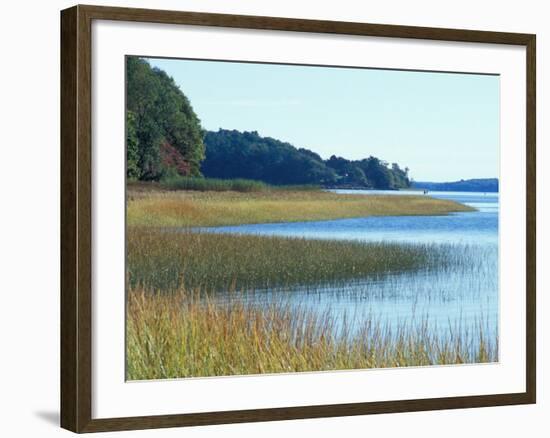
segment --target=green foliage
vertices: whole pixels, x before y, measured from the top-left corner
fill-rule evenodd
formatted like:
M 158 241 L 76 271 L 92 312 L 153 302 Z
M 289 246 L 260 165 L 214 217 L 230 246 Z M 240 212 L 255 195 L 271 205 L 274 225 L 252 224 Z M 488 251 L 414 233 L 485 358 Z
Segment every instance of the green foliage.
M 401 169 L 395 162 L 390 169 L 387 163 L 375 157 L 370 157 L 362 160 L 352 161 L 334 155 L 325 161 L 316 153 L 304 148 L 297 149 L 293 145 L 268 137 L 262 137 L 256 132 L 241 132 L 234 130 L 221 130 L 217 132 L 207 132 L 205 136 L 206 157 L 201 169 L 205 176 L 224 179 L 241 178 L 263 181 L 269 184 L 280 185 L 310 184 L 327 187 L 340 187 L 394 189 L 409 187 L 408 169 Z
M 138 143 L 139 143 L 136 130 L 135 114 L 131 111 L 127 111 L 126 126 L 126 141 L 127 163 L 127 177 L 131 179 L 139 179 L 140 175 L 140 170 L 138 164 L 139 154 Z
M 262 137 L 256 132 L 241 132 L 234 130 L 220 130 L 216 132 L 207 132 L 205 137 L 206 149 L 206 158 L 201 169 L 205 176 L 225 179 L 238 178 L 257 180 L 276 185 L 331 184 L 335 182 L 336 176 L 332 170 L 327 168 L 321 160 L 312 153 L 304 153 L 289 144 L 267 137 Z
M 162 159 L 160 147 L 163 142 L 167 142 L 176 149 L 189 164 L 189 175 L 200 175 L 200 163 L 204 157 L 204 145 L 202 139 L 203 135 L 199 120 L 186 97 L 171 78 L 163 71 L 151 67 L 146 61 L 136 57 L 127 57 L 127 135 L 128 177 L 136 176 L 142 180 L 158 180 L 166 169 Z
M 148 62 L 137 57 L 127 57 L 127 178 L 158 182 L 173 167 L 179 175 L 190 177 L 202 177 L 201 171 L 208 177 L 222 179 L 242 179 L 259 181 L 274 185 L 311 185 L 334 187 L 395 189 L 409 187 L 408 169 L 402 169 L 395 163 L 391 166 L 375 157 L 352 161 L 334 155 L 325 161 L 316 153 L 304 148 L 298 149 L 292 145 L 269 137 L 262 137 L 256 132 L 241 132 L 234 130 L 220 130 L 216 132 L 203 132 L 200 122 L 189 101 L 170 76 L 161 70 L 150 66 Z
M 160 85 L 159 94 L 159 100 L 162 110 L 163 117 L 159 120 L 164 133 L 166 141 L 176 148 L 189 163 L 191 170 L 190 176 L 200 176 L 200 164 L 204 157 L 203 131 L 200 125 L 200 121 L 194 112 L 188 99 L 177 86 L 172 78 L 167 75 L 164 71 L 157 69 L 153 69 L 159 80 Z
M 133 57 L 127 57 L 127 111 L 135 114 L 135 129 L 138 142 L 138 156 L 139 178 L 143 180 L 152 180 L 157 178 L 161 171 L 160 163 L 159 148 L 162 138 L 162 132 L 159 125 L 160 115 L 159 109 L 156 103 L 159 85 L 157 77 L 153 73 L 151 67 L 143 60 Z

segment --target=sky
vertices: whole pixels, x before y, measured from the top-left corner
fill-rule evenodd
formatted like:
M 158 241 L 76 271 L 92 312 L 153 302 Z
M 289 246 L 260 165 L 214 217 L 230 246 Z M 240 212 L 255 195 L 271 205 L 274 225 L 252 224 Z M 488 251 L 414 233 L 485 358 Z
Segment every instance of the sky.
M 249 63 L 148 58 L 150 64 L 166 71 L 189 99 L 204 128 L 208 130 L 231 129 L 251 131 L 315 151 L 325 159 L 334 154 L 349 159 L 361 159 L 372 155 L 390 163 L 395 162 L 410 169 L 410 176 L 417 181 L 454 181 L 462 179 L 499 177 L 499 76 L 489 75 L 303 66 Z

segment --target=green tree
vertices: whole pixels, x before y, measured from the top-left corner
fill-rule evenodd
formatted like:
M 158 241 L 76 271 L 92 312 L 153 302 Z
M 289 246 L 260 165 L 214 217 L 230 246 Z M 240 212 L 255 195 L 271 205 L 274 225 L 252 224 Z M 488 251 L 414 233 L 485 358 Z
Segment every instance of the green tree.
M 139 179 L 140 175 L 140 171 L 138 163 L 139 158 L 138 143 L 138 139 L 136 131 L 136 119 L 135 114 L 131 111 L 127 111 L 126 126 L 126 148 L 127 156 L 126 161 L 127 177 L 133 179 Z
M 243 178 L 257 180 L 276 185 L 303 184 L 316 184 L 329 185 L 335 182 L 336 176 L 333 170 L 328 167 L 318 155 L 304 149 L 299 150 L 292 145 L 269 137 L 262 137 L 256 132 L 241 132 L 234 130 L 220 130 L 216 132 L 207 132 L 205 136 L 206 152 L 206 158 L 202 167 L 203 174 L 208 177 L 227 178 Z
M 375 157 L 358 160 L 350 160 L 333 155 L 328 160 L 324 160 L 316 153 L 304 148 L 297 148 L 290 144 L 268 137 L 261 137 L 256 131 L 246 132 L 220 129 L 216 132 L 207 132 L 205 136 L 206 158 L 201 169 L 205 176 L 219 178 L 242 178 L 258 180 L 272 184 L 312 184 L 324 186 L 393 189 L 411 186 L 407 175 L 408 169 L 402 170 L 395 162 L 390 169 L 387 163 Z
M 143 180 L 158 180 L 164 175 L 176 172 L 181 175 L 202 176 L 201 171 L 205 176 L 221 178 L 244 178 L 258 180 L 273 184 L 313 184 L 325 186 L 355 187 L 393 189 L 410 186 L 407 167 L 403 170 L 394 162 L 390 168 L 387 163 L 373 156 L 360 160 L 350 160 L 334 156 L 325 161 L 316 153 L 304 148 L 298 149 L 292 145 L 269 137 L 261 137 L 256 131 L 246 132 L 223 130 L 216 132 L 205 132 L 189 101 L 171 77 L 158 68 L 152 68 L 148 62 L 138 57 L 127 57 L 126 71 L 127 103 L 126 125 L 127 161 L 127 177 Z
M 147 61 L 136 57 L 127 57 L 127 119 L 131 117 L 137 143 L 137 148 L 130 144 L 126 146 L 137 149 L 137 163 L 139 178 L 143 180 L 158 180 L 167 170 L 161 155 L 161 145 L 167 142 L 177 150 L 183 159 L 189 163 L 189 174 L 196 176 L 200 175 L 200 164 L 204 157 L 203 133 L 200 122 L 187 98 L 170 77 L 162 70 L 152 68 Z
M 200 165 L 205 156 L 205 149 L 203 141 L 204 134 L 200 124 L 200 120 L 196 115 L 188 99 L 181 91 L 175 83 L 173 79 L 160 69 L 152 69 L 157 76 L 160 84 L 159 95 L 159 105 L 163 117 L 160 120 L 161 126 L 164 133 L 166 141 L 179 151 L 182 155 L 190 164 L 190 172 L 192 176 L 200 176 Z

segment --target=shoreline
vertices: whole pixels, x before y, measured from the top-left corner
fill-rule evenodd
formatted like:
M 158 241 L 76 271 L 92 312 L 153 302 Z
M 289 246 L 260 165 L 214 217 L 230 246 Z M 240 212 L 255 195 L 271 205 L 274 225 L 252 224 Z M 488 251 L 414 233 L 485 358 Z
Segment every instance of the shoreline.
M 195 222 L 217 219 L 227 222 L 271 218 L 309 218 L 319 215 L 335 220 L 350 217 L 400 215 L 446 215 L 454 211 L 477 211 L 460 203 L 425 196 L 403 195 L 338 194 L 318 191 L 236 192 L 181 191 L 177 192 L 130 192 L 128 199 L 127 253 L 127 377 L 131 380 L 397 367 L 496 362 L 499 358 L 498 326 L 479 323 L 485 320 L 483 311 L 471 313 L 469 320 L 462 320 L 462 314 L 442 313 L 450 328 L 441 332 L 436 329 L 441 305 L 451 293 L 461 306 L 491 283 L 484 273 L 492 253 L 482 253 L 474 260 L 466 247 L 449 244 L 418 244 L 297 239 L 292 237 L 195 233 L 188 229 L 180 233 L 164 233 L 155 228 L 157 223 L 191 218 Z M 374 318 L 370 309 L 380 306 L 396 305 L 404 315 L 398 319 Z M 316 300 L 320 286 L 327 307 L 319 309 L 316 302 L 293 305 L 294 294 L 303 284 L 307 288 L 303 298 Z M 466 291 L 452 286 L 453 275 L 466 280 L 471 271 L 487 282 L 470 284 Z M 420 306 L 429 304 L 430 311 L 417 324 L 413 319 Z M 240 299 L 257 293 L 261 301 Z M 354 281 L 365 281 L 354 290 Z M 342 307 L 351 296 L 350 307 Z
M 271 223 L 296 222 L 308 222 L 376 216 L 419 216 L 442 215 L 458 212 L 471 212 L 477 209 L 449 200 L 439 199 L 424 195 L 382 195 L 342 194 L 325 191 L 300 191 L 246 192 L 185 191 L 135 190 L 129 188 L 127 192 L 127 226 L 176 227 L 208 227 Z

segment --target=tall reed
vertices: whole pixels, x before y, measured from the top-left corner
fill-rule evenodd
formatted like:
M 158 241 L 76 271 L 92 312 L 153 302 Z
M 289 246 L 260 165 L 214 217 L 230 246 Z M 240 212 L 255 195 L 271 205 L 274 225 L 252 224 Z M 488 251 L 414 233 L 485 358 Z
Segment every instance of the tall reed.
M 380 275 L 428 268 L 435 263 L 439 266 L 445 263 L 446 252 L 435 245 L 421 245 L 386 243 L 371 243 L 246 235 L 216 234 L 187 231 L 177 232 L 147 228 L 129 227 L 127 233 L 127 267 L 129 283 L 133 286 L 139 285 L 166 291 L 182 287 L 189 288 L 201 287 L 207 290 L 227 290 L 231 285 L 237 289 L 256 288 L 268 288 L 297 285 L 314 285 L 347 281 Z
M 249 192 L 256 192 L 269 190 L 270 186 L 260 181 L 257 181 L 245 179 L 226 179 L 208 178 L 192 177 L 172 176 L 161 181 L 161 186 L 172 190 L 184 190 L 207 191 L 226 191 Z
M 362 320 L 359 329 L 349 330 L 351 322 L 338 322 L 328 313 L 318 314 L 280 302 L 267 306 L 256 306 L 238 301 L 221 303 L 200 293 L 198 289 L 191 291 L 182 290 L 168 295 L 160 295 L 136 287 L 129 290 L 127 306 L 127 378 L 132 380 L 313 371 L 435 365 L 492 362 L 498 360 L 498 342 L 486 339 L 481 325 L 444 336 L 434 334 L 426 324 L 389 328 L 372 317 Z

